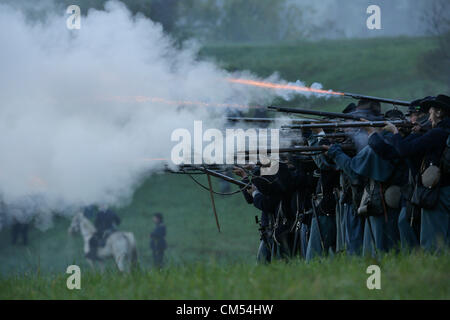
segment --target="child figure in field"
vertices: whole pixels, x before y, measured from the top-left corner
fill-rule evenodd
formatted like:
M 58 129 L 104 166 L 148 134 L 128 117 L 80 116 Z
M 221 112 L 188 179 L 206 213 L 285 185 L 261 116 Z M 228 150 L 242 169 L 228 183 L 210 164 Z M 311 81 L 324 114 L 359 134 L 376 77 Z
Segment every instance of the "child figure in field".
M 166 234 L 166 228 L 163 222 L 163 217 L 161 213 L 155 213 L 153 216 L 153 221 L 156 226 L 154 230 L 150 235 L 150 247 L 152 251 L 153 255 L 153 262 L 155 267 L 161 268 L 163 264 L 164 252 L 167 246 L 165 238 Z

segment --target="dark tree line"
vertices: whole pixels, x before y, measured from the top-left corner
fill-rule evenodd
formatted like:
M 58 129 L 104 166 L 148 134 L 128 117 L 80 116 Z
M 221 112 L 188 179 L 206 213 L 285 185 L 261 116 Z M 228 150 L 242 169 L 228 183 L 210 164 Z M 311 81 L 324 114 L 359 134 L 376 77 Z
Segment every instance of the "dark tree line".
M 302 17 L 302 12 L 298 7 L 289 4 L 289 0 L 121 0 L 133 14 L 140 13 L 161 24 L 166 32 L 171 33 L 178 38 L 185 39 L 193 36 L 202 39 L 210 41 L 253 42 L 266 42 L 284 40 L 298 40 L 311 30 L 304 26 L 300 28 Z M 84 15 L 92 8 L 102 10 L 107 0 L 61 0 L 56 2 L 61 6 L 61 10 L 70 5 L 79 5 Z
M 181 0 L 121 0 L 133 14 L 141 13 L 156 22 L 160 22 L 166 32 L 173 32 L 175 28 L 178 17 L 178 10 Z M 80 7 L 82 14 L 87 14 L 89 9 L 103 10 L 105 3 L 109 0 L 61 0 L 59 1 L 55 1 L 61 8 L 61 10 L 70 5 L 77 5 Z

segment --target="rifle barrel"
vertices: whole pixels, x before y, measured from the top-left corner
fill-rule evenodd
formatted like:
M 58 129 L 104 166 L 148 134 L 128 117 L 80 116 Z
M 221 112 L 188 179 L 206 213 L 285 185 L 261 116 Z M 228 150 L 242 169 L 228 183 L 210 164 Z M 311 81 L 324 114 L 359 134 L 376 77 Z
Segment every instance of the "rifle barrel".
M 290 122 L 296 124 L 312 123 L 311 122 L 317 123 L 322 122 L 322 121 L 314 119 L 292 119 L 272 118 L 261 118 L 241 117 L 227 117 L 227 120 L 231 122 L 251 122 L 262 123 L 283 122 Z
M 364 127 L 384 127 L 388 121 L 356 121 L 354 122 L 338 122 L 334 123 L 312 124 L 306 124 L 287 126 L 282 126 L 282 129 L 301 129 L 324 128 L 341 128 Z M 412 125 L 410 122 L 401 120 L 397 120 L 393 121 L 389 121 L 391 123 L 399 127 L 411 127 Z
M 390 99 L 363 95 L 350 93 L 344 93 L 344 96 L 349 97 L 356 99 L 365 99 L 379 102 L 402 106 L 410 106 L 411 104 L 411 102 L 400 100 Z
M 273 153 L 291 153 L 304 152 L 308 152 L 327 151 L 326 147 L 324 146 L 296 146 L 298 147 L 284 148 L 280 148 L 277 150 L 266 149 L 248 150 L 240 152 L 239 153 L 253 154 L 260 153 L 266 153 L 264 154 Z M 351 144 L 343 144 L 341 146 L 343 150 L 353 150 L 354 146 Z
M 200 168 L 202 171 L 210 175 L 221 179 L 228 182 L 236 185 L 242 188 L 246 187 L 247 185 L 247 184 L 243 182 L 230 177 L 221 173 L 208 169 L 204 168 Z
M 328 133 L 326 134 L 315 134 L 311 135 L 312 137 L 321 138 L 346 138 L 350 135 L 346 133 Z
M 314 110 L 296 108 L 278 107 L 276 106 L 269 106 L 268 109 L 274 110 L 278 112 L 292 113 L 299 114 L 303 114 L 319 116 L 333 118 L 337 118 L 351 120 L 360 120 L 361 116 L 357 116 L 349 114 L 340 113 L 334 112 L 329 112 Z

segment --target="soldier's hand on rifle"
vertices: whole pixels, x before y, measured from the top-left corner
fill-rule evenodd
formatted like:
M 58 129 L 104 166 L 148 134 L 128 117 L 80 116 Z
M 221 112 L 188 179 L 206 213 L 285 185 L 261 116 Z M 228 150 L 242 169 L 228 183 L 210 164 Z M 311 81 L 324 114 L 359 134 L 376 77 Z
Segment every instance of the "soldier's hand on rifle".
M 244 169 L 237 167 L 233 167 L 233 173 L 243 178 L 247 177 L 247 175 Z
M 411 129 L 412 132 L 417 133 L 421 131 L 422 127 L 419 125 L 421 124 L 415 123 L 413 127 Z
M 311 128 L 311 131 L 315 134 L 321 134 L 321 133 L 325 134 L 325 133 L 322 128 Z
M 328 151 L 326 153 L 327 156 L 334 157 L 336 153 L 342 151 L 342 148 L 340 144 L 336 144 L 336 143 L 330 146 L 324 146 Z
M 394 134 L 397 134 L 399 132 L 396 126 L 392 124 L 392 123 L 388 121 L 387 123 L 386 121 L 386 125 L 387 126 L 383 127 L 383 130 L 390 132 Z
M 253 192 L 257 190 L 257 188 L 252 184 L 250 188 L 247 189 L 247 192 L 251 195 L 253 195 Z

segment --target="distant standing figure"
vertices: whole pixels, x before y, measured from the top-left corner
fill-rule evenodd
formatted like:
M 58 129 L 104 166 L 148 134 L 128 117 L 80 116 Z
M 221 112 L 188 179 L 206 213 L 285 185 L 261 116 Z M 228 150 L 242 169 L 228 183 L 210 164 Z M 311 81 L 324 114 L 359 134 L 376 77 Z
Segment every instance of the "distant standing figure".
M 26 246 L 27 244 L 28 246 L 28 223 L 22 223 L 15 220 L 12 226 L 12 244 L 14 245 L 18 243 L 18 238 L 22 238 L 22 244 Z
M 166 234 L 166 227 L 163 222 L 163 217 L 161 213 L 155 213 L 153 217 L 153 221 L 156 226 L 154 230 L 150 235 L 150 247 L 152 251 L 153 255 L 153 262 L 156 267 L 161 268 L 163 263 L 164 252 L 167 246 L 165 238 Z
M 24 197 L 2 209 L 9 211 L 8 212 L 12 217 L 12 230 L 11 234 L 12 238 L 11 241 L 13 245 L 18 244 L 20 240 L 23 245 L 28 245 L 28 234 L 29 226 L 32 221 L 35 209 L 32 202 L 29 197 Z

